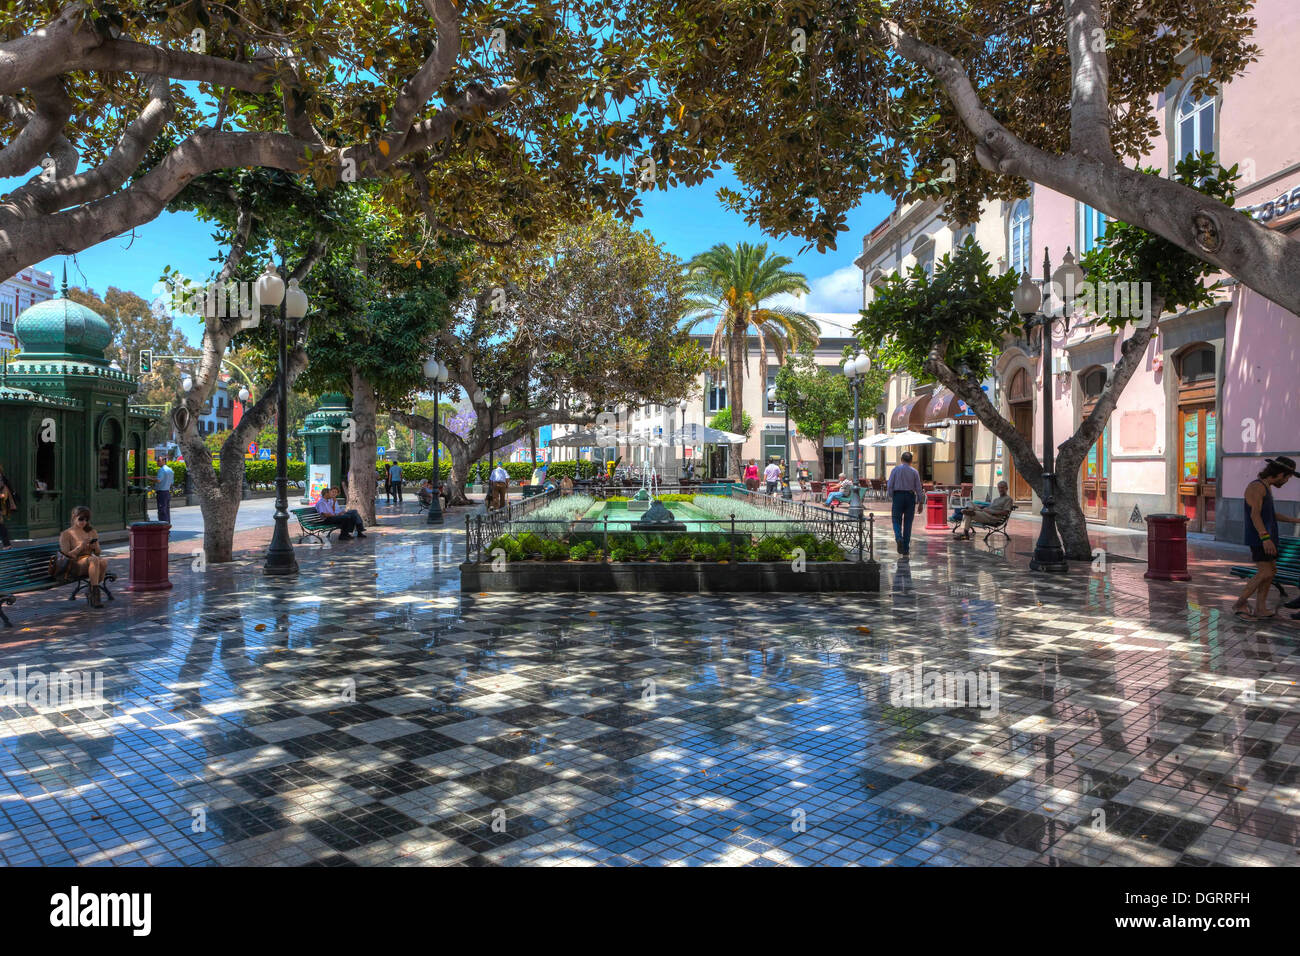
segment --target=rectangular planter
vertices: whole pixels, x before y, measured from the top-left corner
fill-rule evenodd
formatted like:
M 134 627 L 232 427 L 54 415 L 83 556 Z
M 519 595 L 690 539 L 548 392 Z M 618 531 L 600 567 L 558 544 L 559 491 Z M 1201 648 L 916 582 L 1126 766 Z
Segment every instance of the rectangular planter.
M 493 571 L 490 563 L 461 563 L 461 590 L 467 592 L 860 592 L 879 591 L 879 566 L 874 562 L 809 562 L 802 571 L 795 571 L 789 562 L 705 563 L 693 562 L 621 562 L 617 563 L 520 561 L 506 564 L 500 571 Z

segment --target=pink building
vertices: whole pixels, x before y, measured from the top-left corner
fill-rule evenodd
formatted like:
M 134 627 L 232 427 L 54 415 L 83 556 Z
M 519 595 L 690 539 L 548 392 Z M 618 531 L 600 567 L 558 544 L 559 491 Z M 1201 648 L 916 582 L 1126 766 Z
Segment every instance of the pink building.
M 1284 454 L 1300 458 L 1300 419 L 1292 403 L 1300 392 L 1300 319 L 1228 277 L 1215 305 L 1160 317 L 1157 334 L 1082 470 L 1082 505 L 1091 521 L 1143 529 L 1147 513 L 1177 512 L 1189 516 L 1189 530 L 1237 542 L 1243 537 L 1243 490 L 1268 457 Z M 1286 106 L 1294 99 L 1300 104 L 1290 55 L 1300 42 L 1300 5 L 1290 0 L 1261 0 L 1254 7 L 1261 58 L 1215 98 L 1194 97 L 1189 89 L 1206 64 L 1189 58 L 1183 76 L 1152 102 L 1161 131 L 1142 163 L 1169 172 L 1183 155 L 1212 150 L 1223 166 L 1239 165 L 1238 204 L 1270 227 L 1295 235 L 1300 221 L 1300 110 Z M 1041 277 L 1044 248 L 1058 267 L 1067 246 L 1077 254 L 1090 248 L 1106 224 L 1100 213 L 1059 193 L 1034 185 L 1029 199 L 990 203 L 972 232 L 1002 268 Z M 1076 318 L 1067 338 L 1053 342 L 1054 433 L 1058 443 L 1071 435 L 1110 376 L 1130 329 L 1119 334 Z M 1033 439 L 1041 455 L 1042 362 L 1022 343 L 1014 343 L 997 359 L 995 396 L 1004 415 Z M 1016 498 L 1029 503 L 1034 494 L 998 443 L 993 443 L 990 482 L 1006 476 Z M 1296 513 L 1300 482 L 1292 482 L 1275 495 L 1284 511 Z M 864 244 L 864 299 L 870 299 L 869 255 L 886 237 L 868 237 Z M 982 470 L 977 472 L 977 490 L 987 491 Z

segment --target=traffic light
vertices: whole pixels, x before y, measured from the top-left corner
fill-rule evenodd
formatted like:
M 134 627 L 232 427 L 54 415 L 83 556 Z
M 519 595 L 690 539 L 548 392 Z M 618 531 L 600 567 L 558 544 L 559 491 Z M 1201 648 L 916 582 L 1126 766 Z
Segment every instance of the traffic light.
M 139 373 L 142 375 L 150 373 L 152 369 L 152 349 L 141 349 L 139 355 Z

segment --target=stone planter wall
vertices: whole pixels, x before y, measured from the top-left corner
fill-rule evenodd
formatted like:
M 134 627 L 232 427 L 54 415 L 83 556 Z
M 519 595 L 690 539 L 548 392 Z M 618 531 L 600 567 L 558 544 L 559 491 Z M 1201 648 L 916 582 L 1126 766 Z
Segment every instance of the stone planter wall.
M 859 592 L 879 590 L 879 566 L 874 562 L 809 562 L 802 571 L 794 571 L 790 562 L 703 563 L 699 562 L 559 562 L 525 561 L 508 563 L 501 571 L 493 571 L 490 563 L 461 564 L 461 590 L 468 592 Z

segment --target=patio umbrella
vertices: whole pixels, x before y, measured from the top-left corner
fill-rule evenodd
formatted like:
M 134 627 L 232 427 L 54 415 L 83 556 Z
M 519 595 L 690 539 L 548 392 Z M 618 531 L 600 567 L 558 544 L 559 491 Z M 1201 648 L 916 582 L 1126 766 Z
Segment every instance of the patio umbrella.
M 704 425 L 694 423 L 675 430 L 671 438 L 673 444 L 707 444 L 722 445 L 743 444 L 745 440 L 744 436 Z
M 922 433 L 909 430 L 885 436 L 882 441 L 880 435 L 873 439 L 859 441 L 860 445 L 869 445 L 873 447 L 902 447 L 914 445 L 925 445 L 938 443 L 945 440 Z

